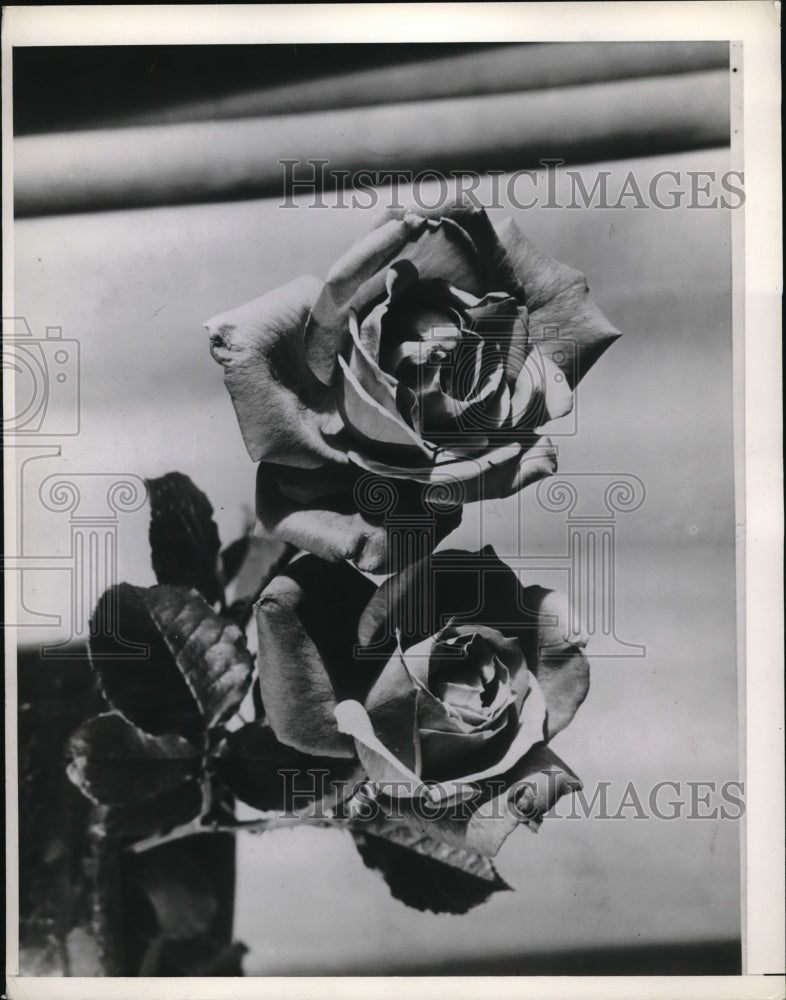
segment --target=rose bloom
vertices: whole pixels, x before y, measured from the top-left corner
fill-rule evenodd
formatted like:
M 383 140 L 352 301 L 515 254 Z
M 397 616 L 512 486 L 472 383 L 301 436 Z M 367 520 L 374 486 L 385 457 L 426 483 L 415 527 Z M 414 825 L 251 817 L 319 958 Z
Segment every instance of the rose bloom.
M 416 795 L 422 783 L 458 779 L 465 783 L 503 772 L 515 763 L 536 743 L 542 741 L 546 709 L 544 698 L 517 641 L 492 628 L 477 624 L 459 626 L 452 624 L 408 649 L 398 645 L 361 707 L 359 702 L 341 702 L 336 709 L 340 728 L 354 736 L 359 756 L 372 782 L 389 786 L 391 794 Z M 453 794 L 453 783 L 447 782 L 448 794 Z
M 434 516 L 437 541 L 457 525 L 463 502 L 504 497 L 556 470 L 555 449 L 537 428 L 571 409 L 573 387 L 619 334 L 590 300 L 585 276 L 548 256 L 525 238 L 511 219 L 494 228 L 483 210 L 451 203 L 435 210 L 409 209 L 391 213 L 332 267 L 325 283 L 306 276 L 207 322 L 213 356 L 222 366 L 248 452 L 259 463 L 256 512 L 268 532 L 329 560 L 351 559 L 364 571 L 392 570 L 385 511 L 364 498 L 370 475 L 392 484 L 396 515 L 428 511 Z
M 488 548 L 477 554 L 447 550 L 412 565 L 371 592 L 368 581 L 347 563 L 336 566 L 306 556 L 298 558 L 267 586 L 257 606 L 260 687 L 267 719 L 279 741 L 307 755 L 358 758 L 379 802 L 429 837 L 492 855 L 519 822 L 534 826 L 560 795 L 582 786 L 576 777 L 546 746 L 571 720 L 589 690 L 589 667 L 582 651 L 584 639 L 569 633 L 567 603 L 562 596 L 540 587 L 522 587 L 515 573 Z M 435 795 L 445 803 L 465 800 L 469 791 L 472 801 L 463 812 L 434 819 L 422 814 L 422 795 Z M 429 621 L 421 621 L 425 587 L 432 595 Z M 336 610 L 340 603 L 343 613 L 337 631 Z M 527 809 L 515 811 L 523 796 Z

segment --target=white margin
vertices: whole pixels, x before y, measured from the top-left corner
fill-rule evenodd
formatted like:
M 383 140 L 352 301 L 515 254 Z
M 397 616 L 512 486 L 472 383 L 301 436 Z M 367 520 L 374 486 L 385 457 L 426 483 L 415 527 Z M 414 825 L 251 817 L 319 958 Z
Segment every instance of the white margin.
M 383 978 L 279 979 L 40 979 L 8 976 L 8 997 L 47 1000 L 51 997 L 105 998 L 282 997 L 417 997 L 539 996 L 608 1000 L 615 998 L 783 998 L 784 904 L 783 635 L 781 333 L 782 264 L 779 3 L 758 0 L 728 0 L 721 2 L 662 0 L 658 2 L 578 3 L 143 5 L 8 7 L 3 8 L 3 316 L 13 315 L 13 282 L 11 120 L 11 47 L 27 45 L 280 43 L 284 42 L 475 41 L 738 40 L 744 48 L 745 245 L 744 362 L 745 421 L 745 585 L 747 879 L 744 977 L 693 977 Z M 16 672 L 8 670 L 6 694 L 6 761 L 8 821 L 14 829 L 16 810 Z M 16 850 L 8 857 L 8 951 L 16 955 Z M 15 527 L 14 493 L 6 483 L 6 531 Z M 14 600 L 13 580 L 6 580 L 6 600 Z M 15 648 L 13 634 L 6 633 L 7 648 Z

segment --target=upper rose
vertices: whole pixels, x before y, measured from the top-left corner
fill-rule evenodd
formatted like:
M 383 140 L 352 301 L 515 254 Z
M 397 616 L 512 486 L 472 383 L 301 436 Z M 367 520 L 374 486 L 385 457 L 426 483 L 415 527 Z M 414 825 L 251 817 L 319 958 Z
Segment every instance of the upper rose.
M 450 513 L 437 521 L 440 537 L 455 526 L 462 502 L 506 496 L 556 470 L 555 450 L 536 428 L 571 409 L 573 386 L 619 334 L 590 301 L 584 276 L 538 250 L 509 219 L 495 230 L 483 210 L 453 204 L 425 213 L 419 208 L 392 213 L 333 266 L 325 283 L 306 276 L 207 322 L 213 357 L 222 364 L 247 448 L 259 465 L 256 509 L 264 527 L 281 538 L 330 560 L 352 558 L 363 570 L 385 569 L 389 553 L 384 513 L 363 501 L 357 482 L 370 473 L 395 483 L 399 514 L 421 509 L 431 485 L 439 485 L 438 499 Z

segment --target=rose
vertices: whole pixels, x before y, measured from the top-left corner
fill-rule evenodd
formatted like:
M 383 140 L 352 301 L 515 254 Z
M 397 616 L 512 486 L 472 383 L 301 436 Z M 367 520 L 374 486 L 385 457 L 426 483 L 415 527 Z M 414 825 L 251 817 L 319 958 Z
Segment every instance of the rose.
M 302 556 L 269 584 L 257 605 L 260 685 L 268 721 L 279 741 L 309 755 L 358 757 L 379 801 L 431 837 L 493 855 L 518 821 L 533 825 L 558 797 L 581 783 L 545 746 L 572 719 L 588 690 L 588 664 L 581 650 L 584 640 L 569 633 L 566 601 L 541 587 L 522 587 L 515 573 L 488 548 L 479 553 L 446 551 L 421 561 L 389 579 L 369 597 L 368 582 L 348 564 L 332 565 Z M 437 819 L 425 818 L 419 804 L 428 787 L 444 802 L 472 802 Z M 336 635 L 335 612 L 338 600 L 343 604 L 341 637 Z M 431 595 L 429 616 L 421 621 L 426 592 Z
M 397 514 L 427 511 L 437 516 L 437 540 L 457 524 L 463 502 L 505 496 L 556 470 L 555 453 L 550 441 L 536 432 L 539 425 L 570 410 L 572 388 L 618 334 L 589 299 L 584 276 L 537 249 L 510 219 L 495 230 L 484 211 L 465 205 L 448 204 L 429 213 L 417 208 L 392 213 L 333 266 L 325 284 L 306 276 L 207 322 L 213 355 L 222 364 L 248 452 L 259 465 L 256 508 L 263 525 L 275 535 L 329 560 L 352 559 L 364 570 L 390 568 L 386 513 L 364 495 L 370 473 L 395 486 L 390 494 Z
M 544 698 L 516 640 L 485 626 L 475 624 L 462 626 L 451 625 L 407 650 L 398 645 L 362 706 L 356 701 L 343 702 L 335 708 L 340 728 L 355 738 L 358 755 L 371 781 L 394 795 L 416 795 L 425 781 L 444 783 L 446 798 L 457 793 L 456 782 L 467 783 L 506 772 L 535 744 L 542 741 L 546 709 Z

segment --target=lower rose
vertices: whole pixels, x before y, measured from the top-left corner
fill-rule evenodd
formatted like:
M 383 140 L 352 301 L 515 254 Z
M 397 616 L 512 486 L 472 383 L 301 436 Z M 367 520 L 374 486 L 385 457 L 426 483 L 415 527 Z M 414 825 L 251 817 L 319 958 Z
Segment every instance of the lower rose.
M 336 710 L 340 728 L 355 738 L 357 752 L 371 782 L 391 795 L 417 795 L 423 783 L 441 783 L 440 795 L 450 798 L 462 786 L 501 774 L 517 763 L 532 746 L 544 740 L 546 702 L 516 640 L 483 625 L 449 625 L 437 634 L 405 650 L 398 646 L 361 706 L 358 702 L 342 702 Z
M 581 637 L 568 634 L 567 602 L 561 596 L 539 587 L 522 587 L 515 574 L 488 548 L 479 553 L 445 551 L 406 569 L 375 590 L 349 565 L 329 565 L 311 556 L 300 557 L 268 586 L 257 605 L 260 686 L 268 720 L 279 741 L 303 753 L 358 758 L 383 811 L 394 803 L 406 823 L 436 839 L 493 855 L 518 823 L 535 826 L 559 796 L 581 785 L 575 775 L 546 747 L 549 740 L 570 722 L 587 693 L 589 671 Z M 425 819 L 419 803 L 424 795 L 445 802 L 465 799 L 471 785 L 472 806 Z M 423 604 L 417 599 L 427 585 L 433 598 L 430 621 L 421 621 Z M 346 627 L 339 636 L 335 629 L 337 601 Z

